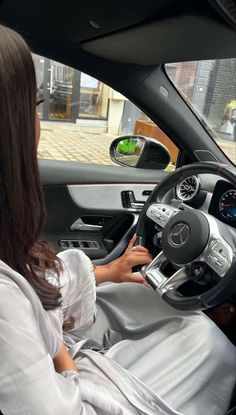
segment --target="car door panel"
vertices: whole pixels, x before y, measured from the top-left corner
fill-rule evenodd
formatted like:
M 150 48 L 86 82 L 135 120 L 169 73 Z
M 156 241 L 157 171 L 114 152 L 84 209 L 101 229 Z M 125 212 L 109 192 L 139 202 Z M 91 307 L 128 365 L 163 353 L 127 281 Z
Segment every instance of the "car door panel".
M 57 252 L 73 247 L 81 249 L 93 260 L 101 259 L 97 262 L 105 263 L 119 256 L 125 248 L 130 237 L 134 233 L 140 210 L 156 183 L 160 181 L 167 173 L 162 171 L 147 171 L 128 168 L 118 168 L 111 166 L 103 166 L 85 165 L 77 163 L 65 162 L 42 160 L 40 164 L 41 177 L 43 186 L 47 216 L 46 225 L 44 235 L 54 246 Z M 126 204 L 127 200 L 123 196 L 131 193 L 134 202 L 132 206 Z M 113 173 L 114 169 L 120 173 L 116 176 L 116 183 L 111 184 L 111 176 L 114 182 Z M 145 182 L 141 179 L 144 172 Z
M 152 183 L 156 184 L 158 182 L 168 174 L 166 171 L 160 170 L 156 170 L 140 169 L 128 167 L 99 165 L 90 163 L 82 163 L 69 161 L 65 161 L 41 159 L 39 162 L 42 184 L 44 185 L 67 184 L 82 184 L 91 183 L 95 184 L 106 183 Z

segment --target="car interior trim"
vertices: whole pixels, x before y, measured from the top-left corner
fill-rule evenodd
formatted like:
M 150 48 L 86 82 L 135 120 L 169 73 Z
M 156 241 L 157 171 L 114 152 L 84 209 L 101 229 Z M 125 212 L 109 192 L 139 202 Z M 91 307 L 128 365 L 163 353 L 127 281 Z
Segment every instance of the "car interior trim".
M 78 185 L 68 186 L 68 190 L 70 195 L 72 199 L 76 204 L 82 208 L 91 209 L 103 209 L 105 207 L 111 211 L 122 210 L 127 210 L 132 212 L 136 212 L 136 208 L 129 208 L 125 209 L 123 206 L 121 194 L 125 191 L 133 191 L 136 200 L 143 202 L 147 201 L 147 196 L 143 195 L 143 192 L 147 190 L 153 190 L 154 185 L 150 184 L 145 184 L 136 185 L 132 184 L 108 185 L 94 185 Z
M 224 50 L 224 58 L 234 56 L 235 52 L 236 34 L 232 28 L 224 24 L 219 20 L 201 15 L 182 14 L 181 16 L 173 17 L 168 17 L 161 20 L 111 34 L 105 36 L 94 40 L 82 43 L 82 49 L 97 56 L 118 62 L 145 65 L 155 65 L 162 62 L 189 61 L 193 59 L 193 49 L 199 60 L 215 58 L 219 54 L 219 50 Z M 219 35 L 217 42 L 215 42 L 215 32 L 217 31 Z M 158 39 L 158 49 L 152 39 Z M 181 38 L 181 49 L 179 44 Z

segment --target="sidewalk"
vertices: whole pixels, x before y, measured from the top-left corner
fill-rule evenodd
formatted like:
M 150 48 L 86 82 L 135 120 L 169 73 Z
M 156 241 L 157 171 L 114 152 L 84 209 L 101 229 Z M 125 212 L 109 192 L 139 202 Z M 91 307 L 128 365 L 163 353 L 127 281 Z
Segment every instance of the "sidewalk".
M 68 123 L 57 123 L 41 122 L 41 137 L 38 152 L 39 158 L 61 160 L 77 161 L 87 163 L 96 163 L 104 165 L 114 165 L 109 156 L 109 151 L 110 143 L 114 140 L 115 136 L 107 134 L 98 134 L 81 132 L 76 125 Z
M 109 156 L 109 151 L 110 143 L 117 137 L 106 133 L 101 134 L 82 132 L 79 129 L 77 125 L 69 123 L 49 122 L 41 122 L 41 138 L 39 146 L 38 154 L 40 158 L 75 161 L 87 163 L 95 163 L 105 165 L 114 165 Z M 236 142 L 221 139 L 216 141 L 219 146 L 231 160 L 236 164 Z
M 220 139 L 216 141 L 218 145 L 229 158 L 236 166 L 236 142 L 234 141 L 232 141 Z

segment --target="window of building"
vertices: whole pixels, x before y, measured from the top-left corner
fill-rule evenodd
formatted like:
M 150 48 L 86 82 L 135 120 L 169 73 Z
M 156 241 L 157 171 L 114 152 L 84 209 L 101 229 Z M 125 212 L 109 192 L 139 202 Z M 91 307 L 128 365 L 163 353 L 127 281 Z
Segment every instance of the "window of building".
M 39 109 L 41 119 L 45 121 L 50 120 L 58 120 L 74 122 L 81 118 L 103 119 L 107 119 L 109 95 L 109 88 L 97 80 L 88 75 L 62 64 L 34 54 L 33 57 L 35 65 L 37 81 L 39 91 L 39 95 L 43 96 L 45 101 Z
M 102 83 L 96 79 L 86 74 L 81 73 L 80 78 L 80 94 L 79 113 L 79 117 L 82 118 L 106 119 L 108 110 L 109 88 L 108 86 Z

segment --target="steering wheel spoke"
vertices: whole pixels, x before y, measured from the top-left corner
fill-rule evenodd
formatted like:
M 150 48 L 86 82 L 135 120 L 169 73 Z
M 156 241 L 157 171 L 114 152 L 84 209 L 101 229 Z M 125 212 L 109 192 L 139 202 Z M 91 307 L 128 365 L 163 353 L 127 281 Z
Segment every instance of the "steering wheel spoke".
M 177 271 L 170 277 L 165 276 L 161 270 L 161 266 L 167 259 L 162 250 L 154 259 L 151 263 L 143 272 L 145 278 L 155 291 L 162 295 L 167 291 L 174 288 L 176 289 L 185 282 L 188 281 L 189 277 L 185 267 L 181 268 Z
M 146 214 L 148 218 L 149 218 L 156 223 L 159 227 L 164 228 L 168 222 L 173 216 L 179 212 L 178 208 L 169 204 L 161 203 L 152 203 L 148 208 Z

